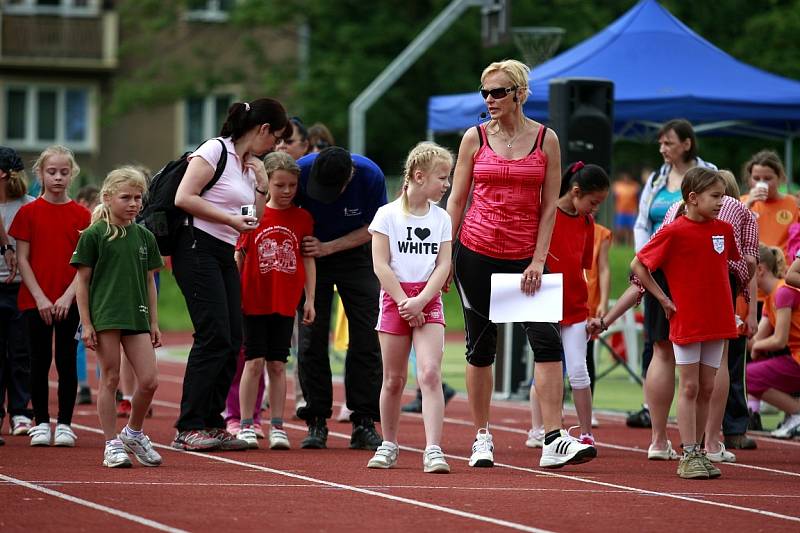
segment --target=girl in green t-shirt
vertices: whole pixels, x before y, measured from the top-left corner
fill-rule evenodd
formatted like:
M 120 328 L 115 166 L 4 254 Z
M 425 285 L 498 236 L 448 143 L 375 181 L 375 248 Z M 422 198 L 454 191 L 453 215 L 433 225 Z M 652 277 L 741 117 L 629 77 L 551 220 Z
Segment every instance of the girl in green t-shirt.
M 163 265 L 154 236 L 145 228 L 134 222 L 141 209 L 143 196 L 146 189 L 146 178 L 137 168 L 121 167 L 111 172 L 104 181 L 100 194 L 102 201 L 92 213 L 92 224 L 82 233 L 70 263 L 78 269 L 77 303 L 80 313 L 82 330 L 81 337 L 87 349 L 96 351 L 101 370 L 97 409 L 106 440 L 103 465 L 109 467 L 131 467 L 128 451 L 144 466 L 158 466 L 163 461 L 142 430 L 143 421 L 157 387 L 157 370 L 154 348 L 161 345 L 157 317 L 156 292 L 154 273 Z M 137 377 L 137 387 L 132 400 L 132 409 L 128 423 L 120 433 L 116 433 L 115 393 L 118 387 L 121 355 L 120 344 Z

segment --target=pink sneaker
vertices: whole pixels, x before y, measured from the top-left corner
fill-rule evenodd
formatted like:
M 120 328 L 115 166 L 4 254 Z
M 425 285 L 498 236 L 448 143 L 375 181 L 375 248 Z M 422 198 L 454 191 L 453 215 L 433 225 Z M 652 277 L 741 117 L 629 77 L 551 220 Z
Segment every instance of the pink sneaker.
M 260 423 L 254 423 L 253 428 L 254 431 L 258 439 L 265 439 L 265 434 Z
M 234 436 L 238 434 L 241 428 L 239 420 L 231 419 L 226 422 L 226 428 L 227 432 Z

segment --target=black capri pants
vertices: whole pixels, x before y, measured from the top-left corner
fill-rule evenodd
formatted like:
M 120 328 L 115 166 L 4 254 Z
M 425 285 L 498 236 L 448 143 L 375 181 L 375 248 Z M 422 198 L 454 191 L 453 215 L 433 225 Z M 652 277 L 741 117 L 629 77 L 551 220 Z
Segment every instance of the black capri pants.
M 466 359 L 469 364 L 478 367 L 490 366 L 495 362 L 497 347 L 497 326 L 489 320 L 489 308 L 491 284 L 491 275 L 495 273 L 517 273 L 522 274 L 532 259 L 505 260 L 489 257 L 471 250 L 457 240 L 454 250 L 454 280 L 462 303 L 466 333 Z M 521 324 L 533 352 L 535 362 L 561 362 L 563 352 L 559 323 L 522 322 Z

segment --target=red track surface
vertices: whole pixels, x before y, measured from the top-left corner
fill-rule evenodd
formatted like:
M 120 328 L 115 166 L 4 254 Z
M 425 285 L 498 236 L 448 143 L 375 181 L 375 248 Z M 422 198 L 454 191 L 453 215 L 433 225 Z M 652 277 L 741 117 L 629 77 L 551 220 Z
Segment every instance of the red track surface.
M 738 464 L 724 466 L 721 480 L 686 481 L 675 476 L 676 462 L 648 462 L 644 452 L 649 442 L 649 431 L 627 429 L 619 416 L 600 416 L 601 426 L 597 431 L 599 457 L 593 462 L 556 471 L 538 468 L 539 451 L 525 448 L 524 441 L 529 422 L 527 410 L 519 404 L 496 402 L 493 409 L 496 466 L 492 469 L 470 469 L 466 463 L 474 436 L 465 399 L 459 395 L 447 406 L 443 445 L 453 471 L 450 475 L 423 475 L 420 450 L 425 447 L 421 416 L 404 414 L 401 423 L 401 455 L 398 469 L 376 472 L 365 467 L 372 452 L 348 450 L 350 425 L 331 422 L 328 450 L 299 450 L 305 427 L 295 421 L 287 426 L 294 448 L 288 451 L 258 451 L 199 454 L 170 450 L 183 370 L 181 363 L 160 361 L 161 385 L 156 396 L 155 417 L 146 421 L 145 429 L 165 459 L 163 467 L 114 470 L 101 467 L 103 442 L 94 406 L 77 406 L 73 426 L 80 439 L 75 449 L 31 448 L 27 437 L 4 436 L 7 445 L 0 447 L 0 531 L 104 531 L 108 529 L 190 531 L 221 527 L 249 531 L 269 528 L 290 531 L 345 531 L 355 529 L 437 531 L 511 530 L 586 531 L 668 531 L 698 529 L 709 531 L 800 531 L 800 441 L 782 442 L 761 437 L 757 451 L 737 451 Z M 340 385 L 336 386 L 337 401 L 344 396 Z M 673 443 L 680 441 L 673 431 Z

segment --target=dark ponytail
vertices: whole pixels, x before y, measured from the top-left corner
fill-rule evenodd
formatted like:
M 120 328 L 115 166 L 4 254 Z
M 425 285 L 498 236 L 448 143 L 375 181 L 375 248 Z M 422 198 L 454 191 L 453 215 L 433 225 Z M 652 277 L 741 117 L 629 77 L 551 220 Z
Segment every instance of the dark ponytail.
M 565 171 L 562 177 L 561 187 L 559 197 L 563 196 L 570 190 L 572 186 L 577 186 L 582 194 L 603 191 L 607 191 L 610 187 L 610 182 L 606 173 L 601 166 L 591 164 L 585 165 L 581 160 L 570 165 Z
M 229 107 L 227 117 L 220 131 L 220 137 L 231 137 L 234 141 L 240 138 L 251 129 L 262 124 L 269 124 L 271 133 L 286 128 L 288 121 L 287 111 L 279 101 L 269 98 L 262 98 L 249 102 L 236 102 Z

